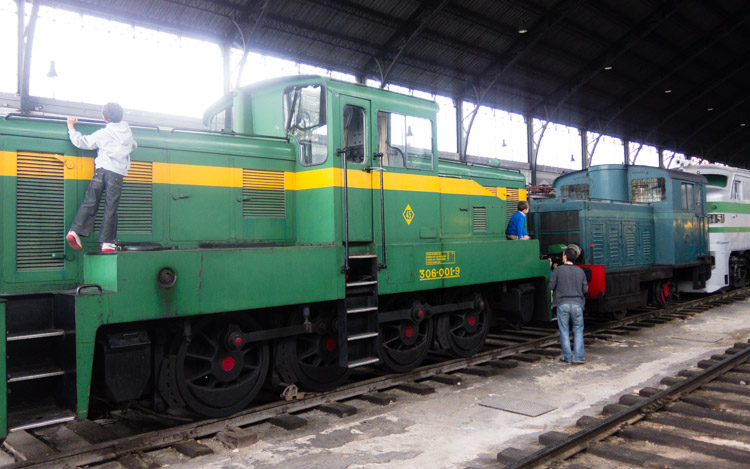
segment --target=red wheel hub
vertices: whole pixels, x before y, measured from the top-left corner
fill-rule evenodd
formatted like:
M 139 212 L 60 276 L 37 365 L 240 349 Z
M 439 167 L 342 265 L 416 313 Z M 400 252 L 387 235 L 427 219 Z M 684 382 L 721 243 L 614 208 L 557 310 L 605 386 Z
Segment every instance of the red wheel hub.
M 336 341 L 333 339 L 327 339 L 325 343 L 325 349 L 330 352 L 334 350 L 336 347 Z
M 414 333 L 414 329 L 413 326 L 407 326 L 404 331 L 404 333 L 406 336 L 407 337 L 412 337 Z
M 226 356 L 222 361 L 221 365 L 223 370 L 228 372 L 229 371 L 233 369 L 235 365 L 235 361 L 232 357 L 228 356 Z
M 474 326 L 476 320 L 475 316 L 471 315 L 467 317 L 467 322 L 469 326 Z

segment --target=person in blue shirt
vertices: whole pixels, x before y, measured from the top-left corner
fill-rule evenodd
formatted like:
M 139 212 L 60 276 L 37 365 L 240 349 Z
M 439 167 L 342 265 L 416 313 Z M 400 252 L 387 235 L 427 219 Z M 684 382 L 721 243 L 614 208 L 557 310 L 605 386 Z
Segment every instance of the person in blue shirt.
M 527 240 L 531 239 L 525 228 L 525 218 L 529 211 L 529 204 L 525 201 L 519 201 L 517 207 L 517 212 L 511 217 L 506 230 L 506 237 L 510 240 Z

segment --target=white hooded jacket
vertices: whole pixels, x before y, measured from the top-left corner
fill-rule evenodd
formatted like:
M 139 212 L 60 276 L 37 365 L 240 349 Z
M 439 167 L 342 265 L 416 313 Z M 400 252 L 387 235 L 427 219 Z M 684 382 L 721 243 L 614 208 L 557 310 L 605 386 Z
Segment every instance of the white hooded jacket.
M 95 159 L 95 169 L 102 168 L 126 176 L 130 166 L 130 154 L 137 146 L 132 134 L 130 127 L 126 122 L 122 121 L 118 123 L 108 123 L 105 128 L 99 130 L 90 135 L 85 136 L 76 130 L 69 130 L 70 141 L 78 148 L 88 150 L 98 149 L 98 153 Z

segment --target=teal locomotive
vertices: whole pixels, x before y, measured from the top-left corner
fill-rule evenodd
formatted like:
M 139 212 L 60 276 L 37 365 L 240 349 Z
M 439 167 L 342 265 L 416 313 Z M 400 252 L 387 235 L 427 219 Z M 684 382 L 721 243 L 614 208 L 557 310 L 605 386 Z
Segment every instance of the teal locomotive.
M 382 90 L 307 76 L 273 80 L 231 93 L 206 112 L 206 122 L 225 109 L 232 113 L 232 130 L 219 132 L 133 128 L 138 145 L 123 187 L 118 226 L 119 252 L 100 253 L 93 241 L 84 240 L 84 251 L 72 251 L 63 239 L 93 173 L 93 153 L 71 146 L 62 118 L 7 115 L 0 123 L 1 242 L 0 251 L 0 369 L 7 379 L 0 381 L 0 433 L 87 417 L 93 399 L 116 407 L 145 402 L 157 411 L 184 407 L 204 416 L 226 416 L 249 406 L 265 382 L 322 392 L 342 384 L 354 367 L 379 364 L 400 373 L 420 365 L 432 347 L 469 357 L 482 348 L 493 317 L 512 321 L 549 320 L 548 263 L 539 258 L 539 241 L 506 241 L 503 230 L 518 201 L 526 198 L 524 177 L 513 171 L 437 160 L 436 104 Z M 78 123 L 85 134 L 99 126 Z
M 678 283 L 687 283 L 697 289 L 704 288 L 711 275 L 706 207 L 706 177 L 691 173 L 643 166 L 601 165 L 559 176 L 554 183 L 556 198 L 533 201 L 531 211 L 533 230 L 540 241 L 542 252 L 558 253 L 560 245 L 576 244 L 582 252 L 576 262 L 584 268 L 589 278 L 586 312 L 608 312 L 620 318 L 627 309 L 652 304 L 663 307 L 670 303 Z

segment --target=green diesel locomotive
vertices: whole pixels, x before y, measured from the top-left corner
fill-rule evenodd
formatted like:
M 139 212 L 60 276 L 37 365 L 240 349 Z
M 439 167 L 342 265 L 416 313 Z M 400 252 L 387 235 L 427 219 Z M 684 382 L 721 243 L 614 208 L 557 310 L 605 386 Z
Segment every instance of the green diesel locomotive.
M 100 253 L 91 236 L 80 252 L 69 248 L 63 239 L 93 173 L 93 152 L 77 150 L 69 141 L 62 118 L 8 115 L 0 123 L 1 256 L 0 262 L 0 367 L 8 379 L 0 381 L 0 433 L 87 417 L 92 399 L 118 406 L 148 402 L 156 411 L 185 407 L 205 416 L 225 416 L 247 407 L 264 383 L 291 384 L 318 392 L 343 384 L 354 367 L 379 364 L 397 372 L 418 367 L 432 347 L 449 351 L 456 356 L 469 356 L 482 349 L 491 320 L 503 317 L 510 321 L 549 320 L 548 262 L 540 260 L 538 241 L 507 241 L 503 230 L 518 201 L 525 199 L 525 178 L 514 171 L 437 160 L 436 103 L 381 90 L 305 75 L 269 81 L 233 92 L 207 111 L 205 120 L 230 109 L 233 131 L 212 132 L 133 127 L 138 146 L 123 188 L 118 224 L 119 252 Z M 78 125 L 85 134 L 99 125 Z

